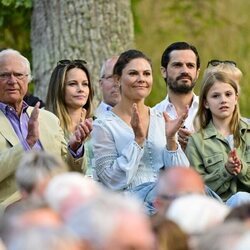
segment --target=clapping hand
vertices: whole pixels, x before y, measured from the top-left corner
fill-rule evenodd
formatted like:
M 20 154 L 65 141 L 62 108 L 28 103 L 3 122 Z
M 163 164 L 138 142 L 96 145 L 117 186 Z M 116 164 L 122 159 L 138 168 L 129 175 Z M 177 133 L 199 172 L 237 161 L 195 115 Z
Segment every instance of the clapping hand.
M 72 150 L 75 151 L 78 149 L 87 138 L 90 134 L 93 128 L 93 122 L 92 118 L 88 118 L 81 122 L 80 123 L 77 127 L 75 131 L 71 137 L 69 141 L 69 145 Z
M 28 133 L 26 139 L 27 142 L 30 147 L 32 148 L 39 139 L 39 121 L 38 123 L 39 112 L 40 102 L 37 102 L 34 108 L 31 113 L 28 123 Z
M 132 107 L 132 112 L 131 119 L 130 123 L 135 135 L 135 141 L 136 141 L 138 145 L 142 146 L 146 137 L 146 135 L 143 131 L 142 120 L 141 122 L 141 117 L 138 111 L 137 104 L 134 103 Z
M 228 159 L 225 165 L 226 168 L 229 173 L 233 175 L 238 175 L 240 173 L 242 166 L 241 160 L 240 159 L 237 154 L 236 150 L 235 148 L 231 150 L 228 155 Z
M 178 141 L 180 144 L 183 150 L 187 149 L 186 148 L 189 136 L 193 133 L 192 132 L 186 128 L 182 126 L 179 130 L 178 133 Z
M 188 115 L 188 107 L 187 107 L 184 113 L 180 115 L 180 116 L 173 120 L 170 119 L 169 115 L 165 112 L 163 112 L 163 114 L 165 121 L 166 127 L 165 125 L 166 134 L 167 146 L 168 150 L 176 150 L 177 148 L 176 138 L 176 134 L 178 131 L 183 125 Z

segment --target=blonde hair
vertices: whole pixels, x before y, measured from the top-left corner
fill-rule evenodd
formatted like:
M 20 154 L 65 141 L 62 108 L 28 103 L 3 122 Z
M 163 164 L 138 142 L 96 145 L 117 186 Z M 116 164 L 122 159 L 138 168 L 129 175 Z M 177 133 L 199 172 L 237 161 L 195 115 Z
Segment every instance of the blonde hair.
M 235 89 L 235 94 L 238 95 L 239 91 L 239 87 L 237 83 L 229 77 L 227 73 L 221 72 L 210 72 L 206 74 L 204 74 L 204 75 L 200 92 L 199 101 L 199 106 L 197 114 L 199 122 L 200 130 L 205 129 L 208 124 L 212 118 L 212 114 L 210 110 L 205 108 L 204 103 L 206 99 L 208 92 L 215 82 L 219 81 L 220 82 L 226 83 L 233 87 L 234 91 Z M 239 106 L 238 103 L 237 103 L 233 112 L 232 118 L 230 122 L 230 130 L 234 137 L 235 145 L 237 148 L 240 144 L 239 124 L 240 116 Z
M 75 63 L 74 62 L 67 64 L 58 64 L 53 71 L 50 80 L 46 100 L 46 109 L 54 113 L 60 120 L 60 124 L 62 128 L 66 134 L 69 132 L 72 121 L 66 106 L 65 97 L 65 78 L 67 73 L 70 69 L 77 68 L 82 69 L 85 73 L 88 79 L 89 87 L 89 96 L 87 101 L 83 108 L 85 108 L 87 112 L 86 114 L 86 118 L 92 117 L 93 113 L 93 100 L 94 94 L 93 87 L 91 81 L 89 72 L 86 66 L 80 63 Z
M 222 62 L 215 66 L 211 65 L 207 66 L 209 67 L 204 71 L 204 78 L 207 74 L 212 73 L 219 72 L 223 72 L 225 73 L 231 78 L 238 84 L 239 84 L 241 79 L 242 79 L 243 74 L 241 70 L 236 66 L 234 64 Z

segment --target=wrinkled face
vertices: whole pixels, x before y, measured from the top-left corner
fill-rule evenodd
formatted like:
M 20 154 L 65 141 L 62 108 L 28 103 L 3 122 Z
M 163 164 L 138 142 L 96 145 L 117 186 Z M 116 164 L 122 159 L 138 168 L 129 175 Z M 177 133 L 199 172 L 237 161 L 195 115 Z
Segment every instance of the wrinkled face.
M 122 217 L 117 218 L 118 222 L 117 221 L 118 226 L 113 233 L 107 244 L 103 249 L 106 250 L 154 250 L 154 238 L 152 233 L 150 227 L 149 221 L 143 215 L 125 213 Z
M 121 96 L 120 93 L 120 87 L 117 81 L 114 79 L 113 74 L 113 69 L 117 59 L 114 59 L 107 62 L 105 69 L 105 73 L 100 80 L 100 86 L 102 91 L 103 97 L 103 101 L 107 104 L 111 105 L 112 107 L 116 105 L 120 100 Z
M 234 89 L 230 84 L 217 81 L 213 85 L 209 90 L 207 94 L 206 100 L 204 101 L 204 105 L 206 109 L 210 109 L 212 116 L 213 120 L 216 119 L 227 119 L 231 120 L 234 111 L 237 103 L 238 97 Z
M 150 94 L 152 87 L 153 81 L 152 74 L 152 70 L 151 66 L 149 62 L 143 58 L 138 58 L 130 61 L 122 71 L 122 75 L 119 80 L 121 85 L 121 91 L 122 97 L 133 100 L 134 101 L 139 101 L 144 99 Z
M 175 50 L 170 53 L 170 60 L 167 66 L 167 68 L 162 68 L 162 75 L 166 81 L 169 88 L 171 90 L 175 93 L 187 93 L 191 91 L 194 87 L 199 74 L 199 72 L 197 69 L 197 65 L 196 63 L 197 59 L 195 53 L 191 50 Z
M 67 107 L 71 109 L 77 109 L 83 107 L 86 103 L 88 99 L 90 90 L 89 88 L 89 84 L 88 79 L 86 74 L 82 69 L 78 68 L 73 68 L 68 71 L 65 78 L 65 102 Z
M 21 104 L 24 97 L 27 91 L 28 87 L 28 74 L 29 74 L 27 66 L 21 57 L 17 55 L 7 55 L 4 57 L 0 58 L 0 101 L 11 106 L 15 108 Z

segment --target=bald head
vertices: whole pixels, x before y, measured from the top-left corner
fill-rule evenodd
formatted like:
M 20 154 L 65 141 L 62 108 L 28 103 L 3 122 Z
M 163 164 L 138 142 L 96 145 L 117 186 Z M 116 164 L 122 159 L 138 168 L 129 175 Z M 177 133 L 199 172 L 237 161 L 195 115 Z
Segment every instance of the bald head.
M 204 183 L 200 175 L 192 168 L 187 168 L 178 167 L 174 168 L 171 168 L 167 169 L 160 175 L 158 185 L 158 192 L 159 192 L 163 191 L 169 193 L 167 194 L 172 194 L 193 193 L 203 193 L 204 191 Z
M 104 103 L 105 103 L 113 107 L 114 106 L 119 102 L 121 97 L 120 94 L 120 88 L 118 83 L 113 77 L 113 69 L 118 59 L 118 56 L 114 56 L 106 60 L 102 66 L 100 74 L 100 81 L 99 81 Z
M 203 180 L 199 174 L 192 168 L 175 167 L 173 168 L 169 168 L 163 171 L 160 175 L 158 180 L 156 189 L 157 195 L 156 201 L 155 205 L 160 213 L 164 213 L 170 204 L 173 199 L 184 194 L 191 193 L 198 193 L 205 194 L 205 188 Z

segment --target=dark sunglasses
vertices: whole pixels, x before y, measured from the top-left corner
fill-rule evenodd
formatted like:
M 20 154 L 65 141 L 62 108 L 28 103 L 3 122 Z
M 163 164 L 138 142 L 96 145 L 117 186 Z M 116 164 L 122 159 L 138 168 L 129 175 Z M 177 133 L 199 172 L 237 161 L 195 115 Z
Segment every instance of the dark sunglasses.
M 88 63 L 84 60 L 70 60 L 64 59 L 66 60 L 62 60 L 58 61 L 57 65 L 65 65 L 74 64 L 72 65 L 76 64 L 80 64 L 84 65 Z
M 217 66 L 222 63 L 229 64 L 230 64 L 236 67 L 237 66 L 236 62 L 228 60 L 223 61 L 215 59 L 210 61 L 209 61 L 207 65 L 208 68 L 210 64 L 212 66 Z

